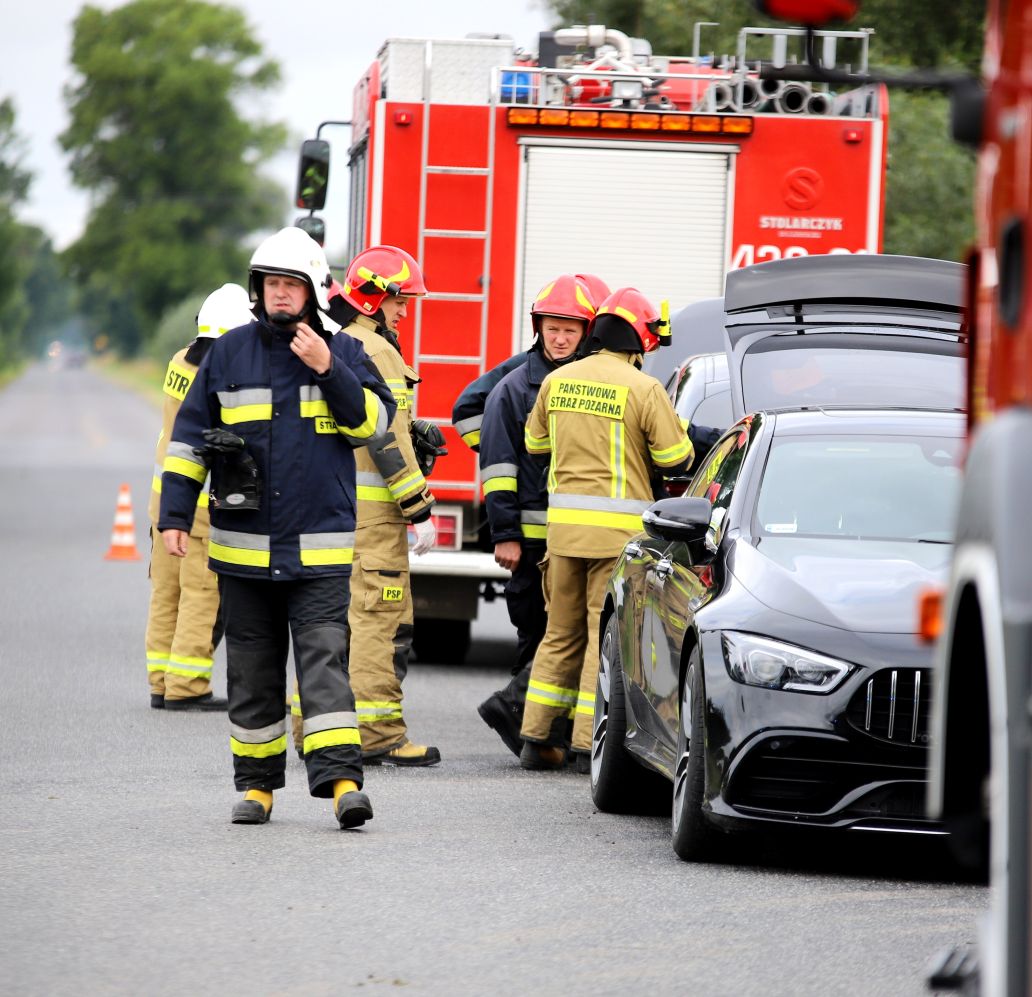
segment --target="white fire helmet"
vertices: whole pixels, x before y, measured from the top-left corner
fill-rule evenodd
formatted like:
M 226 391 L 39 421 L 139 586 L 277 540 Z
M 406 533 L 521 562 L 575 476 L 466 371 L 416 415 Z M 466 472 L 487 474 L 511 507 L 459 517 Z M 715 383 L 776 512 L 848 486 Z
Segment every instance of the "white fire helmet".
M 278 274 L 293 277 L 307 281 L 321 311 L 329 312 L 328 290 L 332 279 L 324 251 L 308 234 L 296 227 L 286 227 L 263 241 L 255 251 L 250 261 L 249 276 L 251 301 L 258 301 L 260 281 L 256 281 L 255 275 Z
M 197 314 L 197 337 L 217 338 L 229 330 L 250 323 L 253 318 L 249 296 L 246 290 L 238 284 L 226 283 L 208 295 Z

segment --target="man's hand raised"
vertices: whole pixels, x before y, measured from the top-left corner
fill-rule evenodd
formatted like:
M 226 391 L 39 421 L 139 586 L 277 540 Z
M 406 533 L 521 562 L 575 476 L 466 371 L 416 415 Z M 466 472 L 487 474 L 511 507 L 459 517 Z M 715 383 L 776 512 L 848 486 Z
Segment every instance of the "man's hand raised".
M 291 340 L 290 348 L 308 367 L 320 375 L 327 373 L 332 367 L 332 357 L 328 346 L 323 338 L 313 331 L 311 327 L 303 322 L 297 322 L 295 337 Z

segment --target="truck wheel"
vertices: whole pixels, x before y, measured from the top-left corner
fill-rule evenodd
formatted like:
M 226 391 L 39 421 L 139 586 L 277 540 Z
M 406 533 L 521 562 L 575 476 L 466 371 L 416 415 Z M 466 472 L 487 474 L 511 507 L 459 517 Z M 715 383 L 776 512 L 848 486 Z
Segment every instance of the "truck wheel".
M 443 620 L 416 618 L 414 625 L 413 647 L 417 660 L 421 663 L 436 664 L 460 664 L 464 662 L 470 647 L 471 639 L 471 622 L 467 620 Z

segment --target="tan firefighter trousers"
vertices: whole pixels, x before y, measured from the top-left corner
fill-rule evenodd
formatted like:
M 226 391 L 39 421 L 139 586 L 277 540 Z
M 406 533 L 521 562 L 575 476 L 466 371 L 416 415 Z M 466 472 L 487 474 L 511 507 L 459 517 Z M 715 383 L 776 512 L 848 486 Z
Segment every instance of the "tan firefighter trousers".
M 151 593 L 146 633 L 147 667 L 151 694 L 174 700 L 204 694 L 210 691 L 213 650 L 213 636 L 219 605 L 217 577 L 208 567 L 208 539 L 190 535 L 185 559 L 172 556 L 165 551 L 159 532 L 152 529 L 152 546 L 150 567 Z
M 590 752 L 598 663 L 598 627 L 606 589 L 616 558 L 580 558 L 548 553 L 542 563 L 543 586 L 548 614 L 546 633 L 535 655 L 528 690 L 521 734 L 524 739 L 543 744 L 563 745 L 569 717 L 573 719 L 572 749 L 581 752 Z

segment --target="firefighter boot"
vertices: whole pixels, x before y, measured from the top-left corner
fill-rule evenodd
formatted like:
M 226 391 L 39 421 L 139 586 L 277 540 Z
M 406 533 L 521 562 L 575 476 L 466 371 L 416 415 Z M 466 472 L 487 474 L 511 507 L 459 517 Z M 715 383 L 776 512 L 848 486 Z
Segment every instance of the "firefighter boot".
M 164 698 L 164 708 L 168 711 L 226 711 L 229 705 L 225 698 L 216 697 L 210 692 L 201 695 L 175 699 Z
M 336 818 L 342 830 L 358 827 L 373 818 L 373 811 L 368 796 L 359 790 L 357 783 L 352 780 L 343 779 L 334 781 L 334 810 Z
M 235 804 L 232 811 L 231 822 L 237 824 L 263 824 L 267 822 L 271 814 L 273 799 L 273 793 L 262 790 L 252 789 L 246 792 L 243 799 Z
M 406 739 L 384 753 L 369 757 L 363 756 L 363 764 L 369 766 L 388 764 L 406 767 L 425 767 L 440 763 L 441 757 L 437 747 L 414 744 Z
M 520 764 L 522 768 L 529 770 L 557 770 L 564 767 L 566 760 L 566 752 L 564 748 L 552 745 L 546 745 L 528 741 L 524 741 L 520 755 Z
M 496 692 L 478 706 L 478 714 L 487 725 L 496 731 L 507 747 L 516 755 L 520 755 L 523 743 L 520 734 L 522 724 L 527 688 L 531 667 L 528 662 L 513 678 L 505 688 Z

